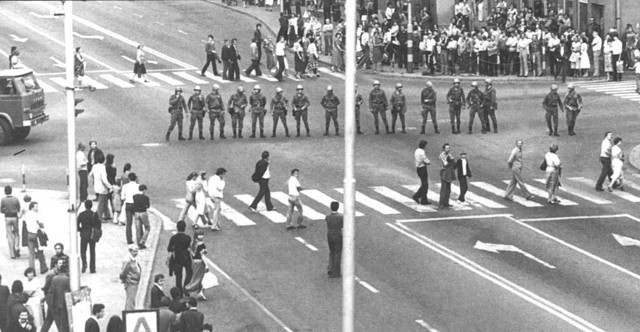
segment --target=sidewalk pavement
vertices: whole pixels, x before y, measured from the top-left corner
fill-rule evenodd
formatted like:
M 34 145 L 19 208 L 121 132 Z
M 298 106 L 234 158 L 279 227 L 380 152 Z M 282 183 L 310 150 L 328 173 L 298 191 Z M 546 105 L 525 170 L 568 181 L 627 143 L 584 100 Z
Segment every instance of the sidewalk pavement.
M 398 68 L 394 71 L 390 71 L 390 67 L 385 66 L 385 71 L 380 71 L 376 73 L 372 70 L 360 69 L 359 72 L 368 75 L 374 76 L 395 77 L 405 79 L 415 79 L 437 81 L 450 81 L 455 77 L 465 81 L 480 81 L 490 77 L 493 81 L 506 82 L 520 81 L 523 82 L 554 82 L 562 85 L 561 80 L 556 80 L 551 76 L 532 76 L 528 77 L 508 76 L 480 76 L 468 74 L 448 75 L 422 75 L 427 70 L 423 68 L 416 69 L 413 73 L 407 73 L 406 69 Z M 279 20 L 280 13 L 279 6 L 273 7 L 273 11 L 267 11 L 265 7 L 251 6 L 243 7 L 242 1 L 238 1 L 236 5 L 228 5 L 219 0 L 204 0 L 207 2 L 220 7 L 225 8 L 250 17 L 263 25 L 263 35 L 269 34 L 276 43 L 275 38 L 280 27 Z M 570 83 L 574 81 L 595 81 L 604 80 L 607 76 L 593 77 L 594 76 L 574 78 L 567 76 L 566 82 Z M 332 58 L 319 51 L 319 63 L 327 67 L 332 67 Z M 634 74 L 630 72 L 623 74 L 623 79 L 634 79 Z M 255 26 L 251 26 L 247 32 L 251 36 Z M 291 67 L 293 63 L 293 59 L 287 59 Z
M 93 274 L 87 272 L 81 275 L 81 285 L 90 287 L 92 303 L 101 303 L 105 305 L 105 318 L 100 321 L 101 330 L 105 331 L 109 318 L 113 315 L 122 316 L 125 302 L 125 292 L 119 277 L 122 261 L 128 253 L 124 226 L 118 226 L 111 223 L 102 224 L 103 236 L 96 245 L 96 265 L 97 273 Z M 69 242 L 68 207 L 67 192 L 32 189 L 27 188 L 27 192 L 23 194 L 17 185 L 13 193 L 24 204 L 23 197 L 27 193 L 33 200 L 39 203 L 39 214 L 45 225 L 45 229 L 50 241 L 44 251 L 48 264 L 53 253 L 53 245 L 59 242 L 64 244 L 66 254 L 70 253 Z M 149 213 L 149 219 L 151 228 L 147 243 L 149 249 L 141 250 L 138 257 L 143 272 L 136 299 L 136 309 L 144 308 L 147 291 L 152 275 L 152 268 L 159 236 L 162 226 L 160 218 L 153 213 Z M 25 280 L 23 273 L 28 266 L 28 248 L 21 248 L 21 258 L 14 260 L 9 258 L 5 227 L 0 227 L 0 261 L 2 280 L 3 284 L 10 287 L 14 280 Z M 45 276 L 38 274 L 35 280 L 44 286 Z M 50 331 L 56 332 L 55 324 Z M 39 272 L 38 263 L 35 270 Z M 77 258 L 80 263 L 79 254 Z

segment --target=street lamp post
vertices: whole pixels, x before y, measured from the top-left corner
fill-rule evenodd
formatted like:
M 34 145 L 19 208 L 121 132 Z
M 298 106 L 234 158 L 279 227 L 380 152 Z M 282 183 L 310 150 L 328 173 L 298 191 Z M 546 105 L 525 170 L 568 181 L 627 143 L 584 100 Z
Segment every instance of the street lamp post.
M 407 4 L 408 10 L 408 15 L 407 38 L 407 73 L 413 73 L 413 34 L 412 11 L 412 3 L 410 0 Z

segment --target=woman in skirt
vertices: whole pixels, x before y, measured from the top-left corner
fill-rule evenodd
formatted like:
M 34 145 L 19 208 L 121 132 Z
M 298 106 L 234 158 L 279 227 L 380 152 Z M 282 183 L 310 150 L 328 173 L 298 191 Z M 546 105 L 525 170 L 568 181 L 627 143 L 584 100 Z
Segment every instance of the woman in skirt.
M 131 83 L 135 83 L 135 79 L 136 75 L 140 78 L 144 78 L 144 82 L 149 82 L 146 77 L 146 69 L 145 65 L 147 61 L 145 55 L 144 50 L 143 52 L 144 45 L 140 44 L 137 48 L 136 57 L 136 61 L 134 65 L 134 73 L 131 79 L 130 80 Z
M 301 75 L 304 70 L 305 63 L 304 56 L 304 48 L 303 50 L 301 39 L 298 39 L 294 44 L 293 51 L 294 49 L 294 61 L 295 77 L 297 78 L 301 78 Z
M 307 67 L 308 75 L 311 77 L 315 76 L 318 77 L 320 76 L 317 71 L 318 67 L 318 53 L 314 38 L 309 38 L 310 42 L 307 50 L 308 56 L 308 62 Z M 313 72 L 313 74 L 310 73 Z
M 192 269 L 193 273 L 191 281 L 184 287 L 184 291 L 188 293 L 198 293 L 197 300 L 206 300 L 206 297 L 204 296 L 202 282 L 207 269 L 206 265 L 202 257 L 208 253 L 204 241 L 204 233 L 200 230 L 196 231 L 196 238 L 191 249 L 193 254 L 192 259 Z

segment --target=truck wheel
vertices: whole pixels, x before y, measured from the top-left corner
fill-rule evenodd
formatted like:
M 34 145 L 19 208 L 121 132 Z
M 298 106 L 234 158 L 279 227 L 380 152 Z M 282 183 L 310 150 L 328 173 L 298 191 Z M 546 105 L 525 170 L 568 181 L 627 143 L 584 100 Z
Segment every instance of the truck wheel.
M 14 128 L 14 129 L 12 133 L 12 137 L 16 140 L 23 140 L 29 135 L 31 127 L 20 127 L 18 128 Z
M 10 141 L 11 135 L 11 127 L 9 123 L 5 120 L 4 119 L 0 119 L 0 146 L 4 146 L 5 145 Z

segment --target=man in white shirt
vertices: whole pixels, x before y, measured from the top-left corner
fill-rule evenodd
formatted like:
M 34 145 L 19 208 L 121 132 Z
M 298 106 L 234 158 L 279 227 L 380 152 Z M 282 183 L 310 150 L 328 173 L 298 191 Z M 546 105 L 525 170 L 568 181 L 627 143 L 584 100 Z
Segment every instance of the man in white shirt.
M 44 253 L 40 247 L 39 249 L 39 239 L 37 235 L 39 229 L 44 228 L 43 223 L 39 220 L 38 211 L 38 202 L 31 202 L 29 205 L 29 209 L 22 218 L 26 226 L 29 254 L 29 267 L 35 268 L 35 258 L 37 257 L 39 261 L 41 274 L 45 274 L 48 270 Z
M 111 212 L 108 206 L 108 193 L 113 190 L 113 186 L 109 182 L 107 178 L 106 168 L 104 162 L 105 162 L 105 158 L 104 154 L 100 152 L 95 154 L 95 163 L 91 168 L 91 172 L 90 174 L 93 180 L 93 186 L 98 200 L 97 213 L 103 223 L 111 220 L 112 218 Z
M 129 182 L 122 187 L 121 194 L 121 199 L 125 205 L 126 225 L 126 236 L 127 244 L 133 244 L 132 235 L 132 223 L 134 214 L 133 205 L 133 196 L 141 192 L 139 190 L 139 185 L 137 182 L 137 177 L 135 173 L 132 172 L 128 174 Z
M 296 228 L 306 228 L 306 226 L 302 224 L 303 220 L 303 207 L 301 203 L 300 197 L 301 185 L 298 179 L 299 173 L 299 169 L 293 169 L 291 172 L 291 176 L 287 182 L 287 187 L 289 206 L 286 217 L 286 229 L 288 230 Z M 297 226 L 292 223 L 294 210 L 296 207 L 298 211 L 298 215 L 296 221 Z
M 87 167 L 88 161 L 84 153 L 86 147 L 83 143 L 79 143 L 76 154 L 76 163 L 79 180 L 79 198 L 81 203 L 86 200 L 88 196 L 87 190 L 88 186 L 88 169 Z
M 621 79 L 621 73 L 618 72 L 617 68 L 617 64 L 620 59 L 623 50 L 623 46 L 617 34 L 613 34 L 612 51 L 612 56 L 613 76 L 613 80 L 616 81 L 620 81 Z
M 603 184 L 606 178 L 609 178 L 610 181 L 613 173 L 611 166 L 611 161 L 612 139 L 613 137 L 611 132 L 607 131 L 604 136 L 601 146 L 600 160 L 602 167 L 600 175 L 596 183 L 595 190 L 598 191 L 604 191 Z
M 591 43 L 592 50 L 593 56 L 594 72 L 593 76 L 600 76 L 600 66 L 602 46 L 602 40 L 599 36 L 597 31 L 593 31 L 593 39 Z
M 427 140 L 421 140 L 417 148 L 414 153 L 414 157 L 417 173 L 419 178 L 421 182 L 421 186 L 413 196 L 413 200 L 417 203 L 423 205 L 427 205 L 431 203 L 427 200 L 428 184 L 428 177 L 427 166 L 430 162 L 426 155 Z
M 280 36 L 280 38 L 276 44 L 275 47 L 275 54 L 277 59 L 278 65 L 278 70 L 276 74 L 276 78 L 280 81 L 284 80 L 283 79 L 283 73 L 285 69 L 285 40 L 284 36 Z
M 217 168 L 215 175 L 209 178 L 207 185 L 207 191 L 208 195 L 207 204 L 209 206 L 209 210 L 211 214 L 210 219 L 212 223 L 211 226 L 211 230 L 216 231 L 220 230 L 219 222 L 221 211 L 221 204 L 223 197 L 223 191 L 225 186 L 225 182 L 224 178 L 227 172 L 225 168 Z

